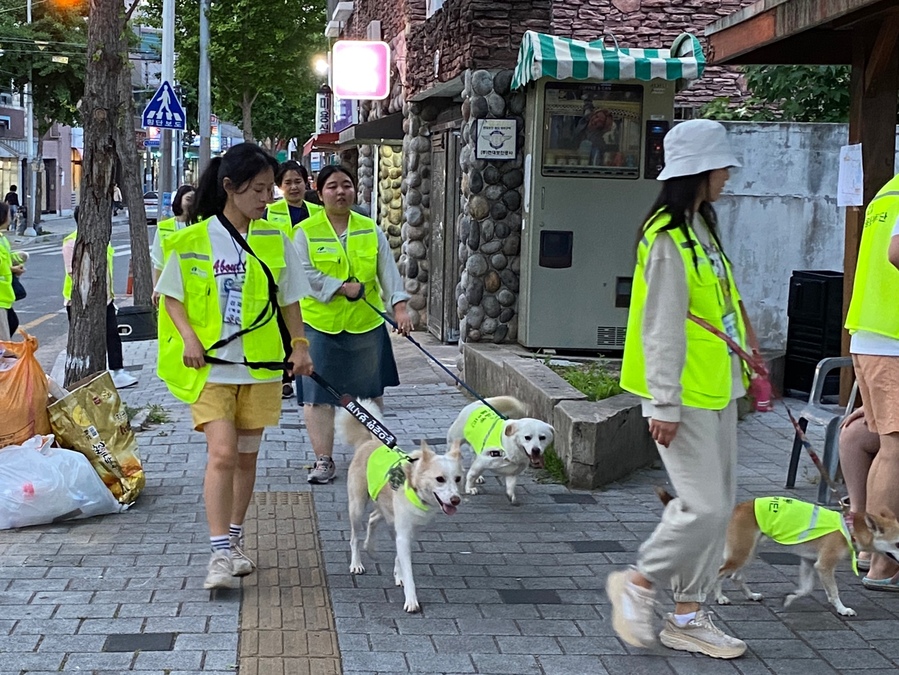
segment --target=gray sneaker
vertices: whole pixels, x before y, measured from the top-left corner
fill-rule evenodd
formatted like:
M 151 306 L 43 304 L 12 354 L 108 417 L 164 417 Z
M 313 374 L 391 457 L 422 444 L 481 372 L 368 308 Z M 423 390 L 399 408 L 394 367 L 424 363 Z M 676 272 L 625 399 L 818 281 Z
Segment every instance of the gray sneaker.
M 650 648 L 658 644 L 654 626 L 655 621 L 654 604 L 654 591 L 637 587 L 628 580 L 629 571 L 625 570 L 609 573 L 606 582 L 606 593 L 612 605 L 612 621 L 613 629 L 622 640 L 632 646 L 642 648 Z
M 732 659 L 743 655 L 747 647 L 745 642 L 726 634 L 714 625 L 707 612 L 699 609 L 695 618 L 682 628 L 675 622 L 672 614 L 667 615 L 665 626 L 659 636 L 662 644 L 671 649 L 695 653 L 700 653 L 714 658 L 725 659 Z
M 226 589 L 237 588 L 239 582 L 234 576 L 230 551 L 214 551 L 211 556 L 208 566 L 208 572 L 204 584 L 204 589 L 217 589 L 221 588 Z
M 243 540 L 237 537 L 231 537 L 230 539 L 232 570 L 233 576 L 239 577 L 248 575 L 256 569 L 256 563 L 243 551 Z
M 326 484 L 333 480 L 336 474 L 336 468 L 334 463 L 330 456 L 320 456 L 315 462 L 307 477 L 308 483 L 321 484 Z

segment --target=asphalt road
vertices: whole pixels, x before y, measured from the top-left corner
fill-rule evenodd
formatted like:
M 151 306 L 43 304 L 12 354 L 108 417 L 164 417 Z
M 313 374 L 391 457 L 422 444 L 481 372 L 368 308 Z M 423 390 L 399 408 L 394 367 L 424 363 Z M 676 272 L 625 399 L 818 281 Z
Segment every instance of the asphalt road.
M 39 343 L 38 359 L 48 373 L 51 369 L 59 353 L 66 348 L 69 327 L 62 296 L 64 272 L 61 250 L 62 244 L 61 237 L 56 236 L 54 241 L 13 243 L 13 249 L 28 251 L 30 256 L 21 280 L 27 291 L 27 297 L 14 305 L 20 319 L 21 328 L 37 338 Z M 117 296 L 125 296 L 131 248 L 127 222 L 117 220 L 113 225 L 111 243 L 114 249 L 114 290 Z M 70 221 L 68 226 L 53 227 L 52 232 L 66 234 L 75 224 Z M 147 228 L 151 241 L 156 228 Z

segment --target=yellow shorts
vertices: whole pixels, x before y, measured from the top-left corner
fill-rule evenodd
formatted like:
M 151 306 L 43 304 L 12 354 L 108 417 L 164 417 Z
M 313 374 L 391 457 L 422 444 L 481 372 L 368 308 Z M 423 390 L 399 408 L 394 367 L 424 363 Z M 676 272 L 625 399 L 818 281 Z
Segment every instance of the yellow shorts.
M 205 423 L 223 419 L 234 422 L 236 430 L 258 429 L 278 425 L 281 413 L 281 398 L 282 382 L 277 381 L 238 385 L 207 382 L 196 402 L 191 405 L 191 411 L 194 428 L 201 432 Z
M 865 421 L 870 431 L 882 435 L 892 434 L 899 432 L 899 357 L 891 356 L 854 354 L 853 360 L 860 393 L 865 409 Z

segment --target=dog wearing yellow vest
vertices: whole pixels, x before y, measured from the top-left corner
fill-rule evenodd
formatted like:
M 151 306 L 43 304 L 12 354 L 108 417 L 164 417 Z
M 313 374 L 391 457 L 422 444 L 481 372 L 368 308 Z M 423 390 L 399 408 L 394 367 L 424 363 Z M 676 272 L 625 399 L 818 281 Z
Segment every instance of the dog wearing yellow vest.
M 893 513 L 869 514 L 854 514 L 852 536 L 847 529 L 841 513 L 789 497 L 762 497 L 736 504 L 728 526 L 724 563 L 720 569 L 714 592 L 717 604 L 730 604 L 730 599 L 722 592 L 722 579 L 727 576 L 736 581 L 747 599 L 761 601 L 762 594 L 752 592 L 742 575 L 743 567 L 754 558 L 758 543 L 764 537 L 791 548 L 800 558 L 800 586 L 785 597 L 784 608 L 789 607 L 796 599 L 810 594 L 814 589 L 814 570 L 818 574 L 829 601 L 841 616 L 856 616 L 857 612 L 841 603 L 834 572 L 838 563 L 848 558 L 856 572 L 856 550 L 894 554 L 899 543 L 899 523 Z M 657 493 L 665 505 L 674 498 L 666 490 L 657 487 Z
M 516 398 L 507 395 L 485 399 L 493 409 L 479 401 L 465 406 L 447 432 L 447 444 L 462 442 L 470 447 L 475 457 L 466 477 L 465 493 L 472 495 L 480 493 L 475 483 L 484 484 L 483 473 L 488 470 L 505 478 L 507 496 L 512 504 L 517 504 L 515 489 L 518 477 L 529 465 L 533 468 L 542 468 L 544 464 L 544 451 L 553 443 L 554 431 L 552 426 L 538 419 L 525 417 L 526 411 L 524 404 Z M 510 419 L 503 419 L 497 412 Z
M 392 526 L 395 534 L 396 554 L 394 569 L 395 585 L 404 587 L 404 610 L 412 613 L 420 611 L 412 569 L 411 550 L 419 529 L 429 523 L 440 511 L 449 516 L 453 515 L 461 502 L 460 491 L 463 472 L 460 444 L 456 443 L 445 455 L 435 454 L 424 441 L 420 449 L 408 455 L 399 450 L 388 448 L 347 412 L 338 407 L 335 425 L 343 441 L 355 447 L 355 453 L 348 469 L 347 485 L 350 528 L 351 574 L 364 574 L 356 531 L 361 529 L 367 504 L 371 501 L 375 506 L 369 517 L 364 547 L 370 554 L 373 550 L 373 534 L 377 523 L 382 519 Z M 361 404 L 379 419 L 380 412 L 374 402 L 366 400 Z

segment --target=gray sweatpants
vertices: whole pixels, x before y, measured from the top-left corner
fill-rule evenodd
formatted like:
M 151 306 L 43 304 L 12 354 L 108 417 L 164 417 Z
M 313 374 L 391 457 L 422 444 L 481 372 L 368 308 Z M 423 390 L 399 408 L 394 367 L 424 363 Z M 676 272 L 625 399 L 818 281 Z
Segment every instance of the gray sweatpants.
M 704 602 L 715 583 L 723 558 L 727 526 L 735 503 L 737 449 L 736 426 L 737 419 L 736 402 L 732 401 L 723 411 L 714 411 L 683 407 L 677 433 L 669 448 L 657 446 L 677 497 L 667 505 L 660 523 L 639 549 L 637 570 L 657 587 L 671 586 L 676 602 Z

